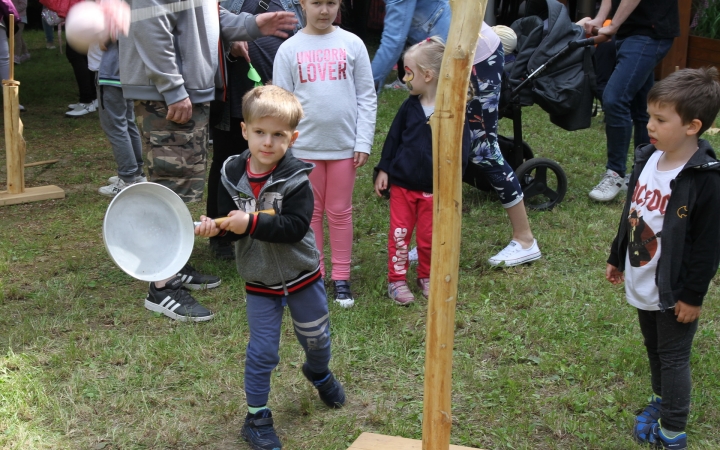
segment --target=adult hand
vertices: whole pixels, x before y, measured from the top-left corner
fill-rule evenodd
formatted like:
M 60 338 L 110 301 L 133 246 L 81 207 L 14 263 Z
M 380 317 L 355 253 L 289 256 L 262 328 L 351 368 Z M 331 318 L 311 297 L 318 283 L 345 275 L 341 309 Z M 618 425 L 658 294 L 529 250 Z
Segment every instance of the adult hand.
M 606 269 L 606 279 L 614 285 L 620 284 L 620 283 L 624 282 L 624 274 L 621 272 L 614 266 L 608 263 Z
M 586 34 L 593 35 L 593 29 L 595 28 L 599 29 L 603 27 L 603 22 L 597 18 L 593 19 L 589 17 L 586 17 L 577 22 L 578 25 L 582 26 Z
M 243 58 L 249 63 L 251 62 L 248 50 L 248 43 L 244 41 L 235 41 L 231 43 L 230 53 L 233 57 L 238 58 Z
M 103 12 L 105 20 L 105 31 L 109 34 L 109 38 L 113 41 L 117 40 L 120 34 L 127 36 L 129 31 L 131 15 L 131 8 L 125 1 L 119 0 L 100 0 L 99 3 Z
M 382 191 L 386 190 L 388 185 L 388 174 L 380 169 L 376 178 L 374 187 L 375 191 L 378 196 L 382 197 Z
M 249 223 L 249 214 L 243 211 L 238 210 L 234 210 L 229 212 L 227 219 L 220 224 L 220 229 L 230 231 L 236 234 L 243 234 L 246 230 Z
M 264 36 L 276 36 L 281 38 L 285 38 L 289 37 L 289 34 L 282 30 L 292 30 L 298 22 L 293 12 L 281 12 L 264 13 L 256 16 L 256 23 Z
M 674 311 L 678 322 L 685 323 L 689 323 L 693 322 L 699 318 L 701 311 L 701 306 L 696 306 L 690 305 L 681 301 L 677 301 Z
M 598 35 L 604 35 L 610 37 L 616 34 L 619 29 L 619 26 L 617 26 L 611 23 L 610 25 L 603 27 L 600 28 L 597 32 Z
M 189 121 L 192 116 L 192 104 L 189 97 L 178 102 L 168 105 L 168 111 L 165 119 L 175 122 L 179 124 L 183 124 Z
M 356 169 L 365 165 L 368 160 L 369 156 L 367 153 L 361 152 L 355 152 L 354 155 L 354 162 L 353 160 L 354 168 Z

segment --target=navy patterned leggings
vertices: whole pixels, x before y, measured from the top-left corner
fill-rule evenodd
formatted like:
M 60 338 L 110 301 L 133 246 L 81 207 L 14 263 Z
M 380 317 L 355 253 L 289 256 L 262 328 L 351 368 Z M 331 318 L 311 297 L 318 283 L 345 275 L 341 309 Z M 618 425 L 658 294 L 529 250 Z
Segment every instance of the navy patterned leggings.
M 496 51 L 487 59 L 479 62 L 472 67 L 471 80 L 474 90 L 474 96 L 467 106 L 467 113 L 471 134 L 472 163 L 476 164 L 487 177 L 500 198 L 503 207 L 509 208 L 519 203 L 523 198 L 521 186 L 513 170 L 504 158 L 500 150 L 497 137 L 498 112 L 504 57 L 502 45 L 499 45 Z

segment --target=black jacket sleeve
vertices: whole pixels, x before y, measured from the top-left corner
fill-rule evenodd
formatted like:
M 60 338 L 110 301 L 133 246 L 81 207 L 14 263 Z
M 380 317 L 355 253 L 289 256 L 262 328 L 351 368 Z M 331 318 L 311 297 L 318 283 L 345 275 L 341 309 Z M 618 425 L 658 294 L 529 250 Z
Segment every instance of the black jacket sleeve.
M 405 128 L 408 100 L 406 100 L 401 106 L 396 115 L 387 134 L 383 147 L 380 160 L 376 168 L 385 172 L 389 173 L 390 168 L 395 157 L 397 150 L 402 142 L 402 137 L 404 126 Z
M 686 245 L 690 245 L 692 249 L 687 262 L 682 290 L 676 294 L 676 299 L 695 306 L 700 306 L 708 289 L 710 282 L 717 272 L 720 261 L 720 209 L 717 205 L 717 198 L 720 191 L 720 175 L 715 171 L 697 180 L 695 188 L 698 195 L 697 200 L 690 218 L 690 228 Z
M 257 215 L 256 223 L 250 233 L 252 238 L 262 241 L 277 243 L 299 243 L 307 233 L 310 226 L 314 205 L 314 198 L 309 180 L 305 180 L 293 190 L 285 194 L 282 201 L 282 210 L 274 215 L 262 214 Z

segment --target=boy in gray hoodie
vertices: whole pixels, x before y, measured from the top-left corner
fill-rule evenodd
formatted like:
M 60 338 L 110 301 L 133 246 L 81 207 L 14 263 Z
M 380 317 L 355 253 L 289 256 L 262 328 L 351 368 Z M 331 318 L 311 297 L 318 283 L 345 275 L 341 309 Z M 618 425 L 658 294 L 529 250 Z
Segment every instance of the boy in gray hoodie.
M 246 353 L 245 376 L 245 392 L 249 410 L 240 434 L 254 449 L 273 450 L 282 448 L 273 426 L 272 413 L 267 406 L 272 371 L 279 362 L 279 346 L 284 306 L 288 306 L 293 322 L 296 336 L 307 356 L 301 372 L 317 389 L 321 400 L 330 408 L 339 408 L 345 404 L 344 388 L 328 368 L 331 355 L 328 303 L 319 265 L 319 255 L 310 223 L 313 211 L 313 195 L 308 176 L 314 165 L 294 158 L 287 150 L 299 136 L 296 128 L 302 116 L 302 108 L 295 96 L 280 87 L 269 85 L 253 89 L 243 97 L 243 134 L 249 145 L 249 151 L 228 158 L 222 169 L 222 182 L 218 194 L 218 212 L 229 217 L 218 226 L 214 220 L 203 216 L 195 234 L 208 237 L 219 237 L 236 242 L 235 252 L 238 272 L 246 282 L 246 306 L 250 336 Z

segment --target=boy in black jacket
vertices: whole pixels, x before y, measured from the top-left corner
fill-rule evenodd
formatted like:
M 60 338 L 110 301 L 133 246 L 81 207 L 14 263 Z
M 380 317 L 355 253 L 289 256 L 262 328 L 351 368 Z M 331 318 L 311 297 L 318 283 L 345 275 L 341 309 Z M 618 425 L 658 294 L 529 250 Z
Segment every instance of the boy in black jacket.
M 218 212 L 229 217 L 218 226 L 215 221 L 203 216 L 195 234 L 209 237 L 217 236 L 234 242 L 238 272 L 246 282 L 246 305 L 250 335 L 246 353 L 245 376 L 245 392 L 249 410 L 240 434 L 256 450 L 273 450 L 282 448 L 274 429 L 272 415 L 267 405 L 271 373 L 280 360 L 278 352 L 284 306 L 290 309 L 296 336 L 305 351 L 306 359 L 302 369 L 304 375 L 316 388 L 322 401 L 330 407 L 339 408 L 345 403 L 344 389 L 328 368 L 331 355 L 328 304 L 319 266 L 319 254 L 310 224 L 314 205 L 312 189 L 307 175 L 314 165 L 298 160 L 286 151 L 299 136 L 296 127 L 302 116 L 302 107 L 294 95 L 279 87 L 269 85 L 252 89 L 243 98 L 243 116 L 242 131 L 250 149 L 241 154 L 229 157 L 223 165 L 218 200 Z
M 640 443 L 668 449 L 687 449 L 686 427 L 690 403 L 691 382 L 689 360 L 703 300 L 720 262 L 720 165 L 710 145 L 699 137 L 713 122 L 720 108 L 720 86 L 717 68 L 685 69 L 674 73 L 654 86 L 648 94 L 648 130 L 651 144 L 637 149 L 625 207 L 607 264 L 606 279 L 615 285 L 624 282 L 627 301 L 638 309 L 639 321 L 650 364 L 653 393 L 649 404 L 635 419 L 632 436 Z

